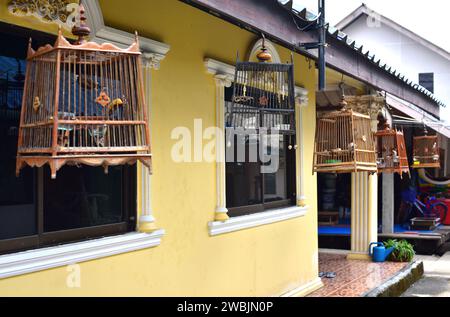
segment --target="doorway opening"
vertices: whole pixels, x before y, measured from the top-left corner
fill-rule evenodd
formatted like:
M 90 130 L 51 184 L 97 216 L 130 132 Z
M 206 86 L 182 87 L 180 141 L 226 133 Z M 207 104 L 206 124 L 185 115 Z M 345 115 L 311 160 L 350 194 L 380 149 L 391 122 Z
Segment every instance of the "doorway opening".
M 318 174 L 318 204 L 319 210 L 318 214 L 319 228 L 319 247 L 326 249 L 335 249 L 350 250 L 351 224 L 351 174 Z

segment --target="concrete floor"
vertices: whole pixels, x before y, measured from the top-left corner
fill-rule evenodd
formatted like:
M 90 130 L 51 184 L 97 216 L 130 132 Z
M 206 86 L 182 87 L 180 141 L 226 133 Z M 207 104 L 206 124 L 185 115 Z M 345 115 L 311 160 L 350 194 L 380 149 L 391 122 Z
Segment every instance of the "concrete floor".
M 415 284 L 406 292 L 401 297 L 450 297 L 450 252 L 441 257 L 433 256 L 417 256 L 416 259 L 424 262 L 425 275 L 424 278 L 419 281 Z

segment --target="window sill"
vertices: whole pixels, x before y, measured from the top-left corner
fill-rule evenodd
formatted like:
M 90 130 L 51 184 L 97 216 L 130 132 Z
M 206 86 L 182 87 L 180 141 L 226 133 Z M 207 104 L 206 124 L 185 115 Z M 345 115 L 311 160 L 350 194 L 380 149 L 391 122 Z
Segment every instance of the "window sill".
M 77 243 L 70 244 L 42 249 L 28 251 L 9 255 L 0 256 L 0 279 L 12 277 L 78 263 L 111 256 L 140 250 L 155 247 L 161 245 L 161 240 L 165 233 L 165 230 L 159 230 L 151 234 L 139 233 L 130 233 L 119 236 L 109 237 Z
M 210 236 L 215 236 L 256 227 L 284 221 L 305 216 L 308 210 L 308 207 L 290 207 L 286 208 L 278 209 L 251 215 L 243 216 L 232 218 L 224 222 L 209 222 L 209 232 Z

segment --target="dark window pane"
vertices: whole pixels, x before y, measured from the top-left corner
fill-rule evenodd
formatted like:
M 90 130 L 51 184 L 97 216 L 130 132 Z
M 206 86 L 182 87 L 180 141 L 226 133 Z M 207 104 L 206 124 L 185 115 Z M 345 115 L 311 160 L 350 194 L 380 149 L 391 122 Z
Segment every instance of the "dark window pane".
M 59 171 L 56 180 L 51 180 L 49 168 L 46 168 L 44 178 L 44 232 L 50 232 L 119 223 L 124 221 L 123 205 L 124 207 L 123 187 L 124 167 L 113 167 L 109 169 L 109 173 L 105 174 L 103 168 L 93 168 L 84 166 L 80 168 L 66 166 Z
M 34 195 L 34 173 L 32 169 L 24 169 L 19 178 L 15 176 L 19 118 L 20 120 L 21 101 L 23 90 L 23 72 L 25 68 L 25 61 L 5 56 L 0 56 L 0 239 L 8 239 L 34 235 L 37 233 L 36 218 L 36 211 Z
M 420 74 L 419 75 L 419 84 L 426 89 L 431 92 L 434 93 L 434 73 L 422 73 Z
M 40 172 L 36 169 L 26 168 L 21 171 L 19 178 L 15 176 L 18 132 L 23 90 L 24 75 L 26 68 L 25 57 L 30 31 L 0 23 L 0 41 L 9 45 L 0 46 L 0 240 L 20 238 L 13 243 L 9 241 L 2 241 L 2 253 L 51 244 L 81 240 L 85 238 L 124 232 L 124 230 L 134 230 L 134 220 L 136 205 L 135 189 L 136 181 L 136 168 L 127 166 L 123 167 L 110 168 L 109 175 L 105 175 L 102 168 L 77 167 L 65 167 L 59 171 L 57 180 L 51 181 L 48 166 Z M 34 32 L 33 41 L 35 48 L 54 42 L 54 37 L 40 33 Z M 107 226 L 90 230 L 76 230 L 69 233 L 53 232 L 69 229 L 85 229 L 96 226 L 121 223 L 119 226 Z M 44 231 L 47 235 L 38 231 L 38 215 L 42 213 L 43 217 Z
M 295 203 L 295 182 L 296 178 L 295 163 L 295 151 L 293 147 L 289 150 L 289 144 L 293 145 L 295 136 L 268 135 L 260 137 L 257 131 L 252 130 L 260 125 L 261 115 L 241 108 L 242 113 L 235 112 L 231 126 L 239 126 L 250 130 L 245 131 L 257 134 L 245 137 L 245 162 L 239 162 L 239 146 L 242 141 L 242 136 L 234 136 L 234 143 L 229 140 L 237 130 L 228 129 L 226 136 L 227 157 L 226 170 L 226 188 L 228 215 L 233 217 L 257 213 L 266 210 L 288 206 Z M 264 114 L 262 126 L 272 127 L 276 126 L 286 130 L 291 129 L 284 126 L 285 122 L 275 115 Z M 230 122 L 232 89 L 226 89 L 225 97 L 226 103 L 225 115 L 226 122 Z M 259 149 L 260 139 L 270 141 L 271 146 Z M 230 148 L 234 148 L 234 158 L 230 154 Z M 265 158 L 260 157 L 264 153 Z
M 257 141 L 253 138 L 247 136 L 244 140 L 239 137 L 235 137 L 235 146 L 234 157 L 233 159 L 227 158 L 226 170 L 227 180 L 226 178 L 227 190 L 227 204 L 228 208 L 256 205 L 262 203 L 262 184 L 261 167 L 259 162 L 257 159 Z M 239 148 L 245 149 L 245 160 L 239 159 Z M 252 150 L 253 155 L 249 154 Z

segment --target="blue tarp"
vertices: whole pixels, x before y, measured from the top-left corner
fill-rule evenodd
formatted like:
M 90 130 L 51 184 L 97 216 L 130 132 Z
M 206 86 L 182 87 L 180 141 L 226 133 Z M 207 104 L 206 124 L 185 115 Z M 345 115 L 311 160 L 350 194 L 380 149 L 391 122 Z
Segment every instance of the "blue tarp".
M 349 226 L 319 226 L 319 235 L 342 235 L 347 236 L 351 235 L 351 227 Z M 433 231 L 425 231 L 411 230 L 407 230 L 400 225 L 396 225 L 394 229 L 395 233 L 402 234 L 400 233 L 413 232 L 417 232 L 422 234 L 426 234 L 433 233 Z

